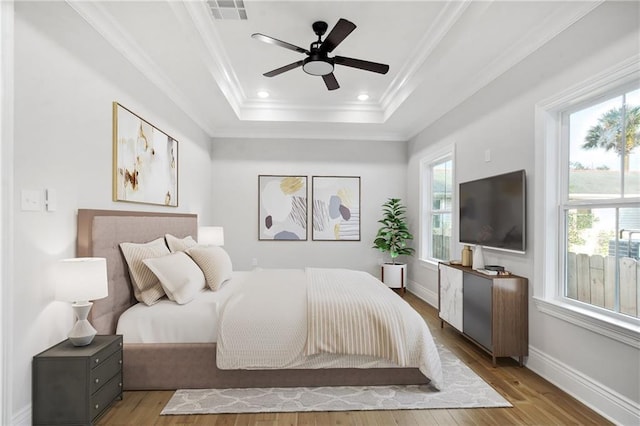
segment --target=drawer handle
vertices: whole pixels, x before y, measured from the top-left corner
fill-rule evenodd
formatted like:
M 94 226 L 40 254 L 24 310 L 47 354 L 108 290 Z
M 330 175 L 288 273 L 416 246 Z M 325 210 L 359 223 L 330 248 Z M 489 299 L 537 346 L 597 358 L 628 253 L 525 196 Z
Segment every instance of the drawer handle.
M 96 378 L 95 381 L 96 384 L 98 384 L 100 380 L 98 379 L 100 378 Z
M 95 407 L 96 410 L 99 409 L 99 404 L 96 404 Z
M 95 361 L 96 364 L 98 364 L 100 360 L 98 359 L 100 358 L 96 358 Z
M 119 386 L 120 387 L 122 387 L 122 383 L 120 381 Z
M 122 364 L 122 359 L 120 359 L 119 362 L 119 364 Z

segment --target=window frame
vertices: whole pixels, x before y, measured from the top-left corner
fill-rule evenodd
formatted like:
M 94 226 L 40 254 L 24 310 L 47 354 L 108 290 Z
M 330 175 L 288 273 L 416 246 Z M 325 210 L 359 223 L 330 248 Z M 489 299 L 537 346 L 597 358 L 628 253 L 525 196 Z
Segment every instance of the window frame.
M 455 144 L 451 143 L 446 143 L 435 147 L 429 154 L 424 156 L 420 162 L 420 199 L 419 254 L 419 260 L 424 263 L 435 267 L 442 260 L 450 260 L 448 259 L 438 259 L 432 256 L 433 252 L 432 231 L 432 219 L 434 213 L 442 214 L 448 211 L 451 215 L 451 234 L 449 244 L 449 251 L 450 255 L 454 252 L 454 248 L 457 243 L 457 230 L 454 224 L 457 220 L 457 199 L 455 165 Z M 432 179 L 434 166 L 450 160 L 451 162 L 451 173 L 452 177 L 451 188 L 451 203 L 450 210 L 433 210 L 433 204 Z
M 539 103 L 535 107 L 535 216 L 536 242 L 534 250 L 534 275 L 533 298 L 536 308 L 540 311 L 640 349 L 640 320 L 564 297 L 564 277 L 566 253 L 564 212 L 567 206 L 576 207 L 602 205 L 603 199 L 591 202 L 575 201 L 568 203 L 568 169 L 569 147 L 562 135 L 568 133 L 567 120 L 562 120 L 562 114 L 570 112 L 640 87 L 640 57 L 634 57 L 620 63 L 591 78 Z M 625 198 L 605 203 L 613 207 L 628 207 L 638 202 L 638 198 Z

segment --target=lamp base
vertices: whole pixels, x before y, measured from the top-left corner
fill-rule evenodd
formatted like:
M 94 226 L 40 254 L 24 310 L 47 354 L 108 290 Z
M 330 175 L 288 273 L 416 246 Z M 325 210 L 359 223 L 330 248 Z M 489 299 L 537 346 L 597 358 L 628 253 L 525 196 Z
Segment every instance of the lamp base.
M 68 338 L 74 346 L 86 346 L 90 344 L 94 338 L 97 332 L 87 319 L 88 314 L 93 304 L 92 302 L 76 302 L 72 304 L 74 312 L 78 319 L 69 333 Z

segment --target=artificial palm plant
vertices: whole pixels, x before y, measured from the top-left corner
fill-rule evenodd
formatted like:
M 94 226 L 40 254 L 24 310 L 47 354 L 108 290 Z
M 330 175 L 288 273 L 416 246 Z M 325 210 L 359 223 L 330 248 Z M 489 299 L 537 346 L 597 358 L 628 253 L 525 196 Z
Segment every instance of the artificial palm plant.
M 391 258 L 391 263 L 395 265 L 397 257 L 401 255 L 414 255 L 414 248 L 407 246 L 407 240 L 412 240 L 413 236 L 409 231 L 406 221 L 406 208 L 398 198 L 390 198 L 382 205 L 383 213 L 383 218 L 377 221 L 383 226 L 379 229 L 374 241 L 373 248 L 377 248 L 382 252 L 388 252 Z

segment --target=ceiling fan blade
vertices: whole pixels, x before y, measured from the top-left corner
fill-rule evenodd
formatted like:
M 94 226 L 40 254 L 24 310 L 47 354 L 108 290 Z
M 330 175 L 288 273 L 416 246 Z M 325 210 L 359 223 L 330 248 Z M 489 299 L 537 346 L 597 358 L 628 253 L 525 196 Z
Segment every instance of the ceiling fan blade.
M 322 77 L 328 90 L 335 90 L 339 88 L 340 87 L 333 73 L 328 74 L 322 76 Z
M 254 33 L 251 37 L 258 40 L 271 44 L 286 48 L 300 53 L 311 54 L 308 50 L 298 46 L 288 43 L 260 33 Z
M 326 38 L 322 43 L 319 51 L 326 52 L 332 52 L 356 27 L 356 25 L 346 19 L 340 18 L 336 25 L 333 28 Z
M 352 58 L 336 56 L 332 59 L 334 59 L 335 64 L 338 64 L 346 66 L 364 70 L 378 73 L 382 74 L 386 74 L 389 69 L 389 65 L 373 62 Z
M 273 70 L 263 74 L 264 76 L 269 77 L 273 77 L 280 74 L 290 70 L 294 69 L 303 65 L 303 60 L 298 61 L 279 68 Z

